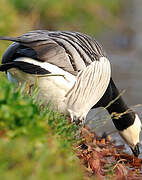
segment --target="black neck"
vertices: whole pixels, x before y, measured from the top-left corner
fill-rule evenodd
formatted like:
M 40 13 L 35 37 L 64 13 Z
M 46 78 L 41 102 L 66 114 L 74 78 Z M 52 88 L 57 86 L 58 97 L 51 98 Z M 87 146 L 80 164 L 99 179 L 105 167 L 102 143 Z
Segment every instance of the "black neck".
M 127 111 L 128 111 L 129 108 L 127 106 L 124 102 L 121 96 L 112 79 L 111 79 L 108 87 L 105 93 L 98 103 L 93 107 L 107 107 L 106 109 L 108 110 L 109 114 L 112 114 L 114 112 L 119 113 L 123 113 Z M 123 130 L 127 128 L 133 124 L 134 122 L 135 117 L 135 113 L 131 111 L 130 113 L 124 114 L 118 119 L 114 118 L 117 116 L 113 116 L 112 119 L 115 126 L 118 130 Z M 120 97 L 116 100 L 109 106 L 108 105 L 111 101 L 117 98 L 118 97 Z

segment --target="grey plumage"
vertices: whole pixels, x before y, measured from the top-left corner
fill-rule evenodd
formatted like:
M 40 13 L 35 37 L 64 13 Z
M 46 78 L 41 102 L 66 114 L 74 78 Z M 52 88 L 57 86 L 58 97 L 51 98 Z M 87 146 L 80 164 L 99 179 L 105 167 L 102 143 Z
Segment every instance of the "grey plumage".
M 19 44 L 32 49 L 36 52 L 37 56 L 37 60 L 44 61 L 48 61 L 48 62 L 56 65 L 68 71 L 79 71 L 83 68 L 90 64 L 92 61 L 97 60 L 102 56 L 106 56 L 105 53 L 102 48 L 93 37 L 92 39 L 91 37 L 81 33 L 75 32 L 62 32 L 58 31 L 54 32 L 50 31 L 43 31 L 39 30 L 37 31 L 32 31 L 16 38 L 10 37 L 1 37 L 0 35 L 0 40 L 8 40 L 16 42 L 18 42 L 9 47 L 11 48 L 13 52 L 16 45 L 16 48 Z M 7 61 L 3 58 L 2 63 Z
M 111 78 L 111 74 L 111 70 L 110 63 L 105 53 L 99 43 L 93 38 L 87 35 L 78 32 L 60 31 L 47 31 L 39 30 L 37 31 L 32 31 L 18 37 L 4 37 L 0 36 L 0 40 L 9 40 L 13 42 L 4 54 L 2 60 L 2 64 L 0 67 L 0 71 L 5 71 L 10 81 L 23 83 L 27 82 L 33 84 L 38 82 L 39 90 L 39 98 L 51 105 L 50 107 L 66 114 L 70 114 L 72 121 L 84 123 L 88 112 L 93 106 L 96 107 L 100 106 L 107 107 L 107 109 L 110 114 L 113 112 L 122 113 L 128 110 L 128 108 L 120 97 L 110 106 L 106 106 L 120 94 Z M 117 120 L 112 117 L 114 124 L 123 138 L 132 149 L 136 157 L 139 153 L 138 148 L 139 139 L 139 135 L 141 128 L 141 122 L 137 114 L 134 113 L 126 114 Z
M 52 74 L 52 68 L 50 69 L 45 65 L 51 64 L 71 74 L 76 77 L 76 81 L 72 80 L 73 86 L 64 93 L 64 100 L 63 100 L 66 105 L 68 110 L 72 116 L 76 116 L 81 119 L 85 119 L 88 112 L 94 104 L 96 104 L 103 95 L 109 83 L 111 70 L 109 62 L 102 48 L 97 41 L 93 38 L 87 35 L 78 32 L 58 31 L 43 31 L 40 30 L 36 31 L 32 31 L 25 34 L 16 38 L 6 37 L 0 37 L 1 40 L 9 40 L 14 42 L 9 48 L 5 54 L 2 60 L 3 65 L 2 65 L 0 70 L 5 69 L 6 70 L 10 69 L 9 63 L 11 63 L 11 68 L 14 67 L 18 68 L 24 72 L 28 73 L 27 69 L 18 66 L 17 64 L 23 63 L 27 63 L 27 67 L 34 67 L 38 69 L 38 66 L 40 66 L 40 70 L 32 71 L 28 74 L 44 74 L 44 71 L 40 71 L 43 69 L 48 72 Z M 29 57 L 35 60 L 27 59 L 21 59 L 21 57 Z M 10 56 L 10 52 L 12 53 Z M 7 64 L 7 69 L 6 68 Z

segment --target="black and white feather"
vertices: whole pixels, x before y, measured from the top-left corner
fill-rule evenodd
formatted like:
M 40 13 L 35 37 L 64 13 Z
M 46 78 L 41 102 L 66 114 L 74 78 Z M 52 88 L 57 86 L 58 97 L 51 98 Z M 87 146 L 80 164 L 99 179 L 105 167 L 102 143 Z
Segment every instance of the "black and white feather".
M 97 42 L 97 41 L 89 36 L 76 32 L 61 32 L 39 31 L 33 31 L 16 38 L 4 37 L 0 39 L 15 41 L 9 48 L 3 57 L 2 62 L 3 64 L 0 69 L 2 71 L 8 71 L 8 77 L 12 77 L 21 82 L 28 81 L 32 82 L 38 77 L 38 83 L 44 98 L 46 99 L 47 103 L 51 101 L 54 108 L 62 112 L 70 112 L 71 116 L 77 118 L 81 120 L 85 119 L 87 114 L 92 107 L 99 101 L 105 92 L 108 86 L 110 80 L 111 72 L 110 64 L 103 51 L 101 46 Z M 39 75 L 47 75 L 43 77 Z
M 52 108 L 61 112 L 70 114 L 72 121 L 84 123 L 88 112 L 91 108 L 95 108 L 100 106 L 107 107 L 108 112 L 111 114 L 112 112 L 121 113 L 122 115 L 119 120 L 112 117 L 113 122 L 120 134 L 131 148 L 136 157 L 139 153 L 138 145 L 139 141 L 139 135 L 141 128 L 141 123 L 139 117 L 135 112 L 131 111 L 127 114 L 122 112 L 128 111 L 128 107 L 120 96 L 114 103 L 107 106 L 110 102 L 120 95 L 111 77 L 111 68 L 110 63 L 105 53 L 99 43 L 93 38 L 87 35 L 78 32 L 60 31 L 49 31 L 39 30 L 37 31 L 32 31 L 18 37 L 0 37 L 0 40 L 8 40 L 13 42 L 4 54 L 2 60 L 2 64 L 0 67 L 0 71 L 6 71 L 9 80 L 23 83 L 27 82 L 31 84 L 38 83 L 39 89 L 39 98 L 48 103 L 50 103 Z

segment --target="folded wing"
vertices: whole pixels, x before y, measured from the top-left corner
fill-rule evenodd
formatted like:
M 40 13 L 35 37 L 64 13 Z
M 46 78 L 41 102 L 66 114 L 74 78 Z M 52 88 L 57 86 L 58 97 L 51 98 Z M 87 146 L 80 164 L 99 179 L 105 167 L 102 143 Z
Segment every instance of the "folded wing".
M 66 95 L 66 101 L 68 109 L 72 117 L 76 117 L 80 119 L 85 119 L 86 116 L 89 111 L 92 107 L 94 105 L 99 101 L 104 94 L 108 86 L 110 79 L 111 75 L 111 71 L 110 64 L 108 59 L 104 57 L 102 57 L 98 60 L 100 61 L 94 61 L 77 75 L 77 79 L 76 82 L 69 92 Z

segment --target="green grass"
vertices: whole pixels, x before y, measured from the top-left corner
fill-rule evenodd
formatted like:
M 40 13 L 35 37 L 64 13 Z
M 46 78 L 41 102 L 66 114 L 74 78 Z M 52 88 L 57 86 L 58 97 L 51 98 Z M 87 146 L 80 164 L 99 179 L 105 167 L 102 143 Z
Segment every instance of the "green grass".
M 83 175 L 80 166 L 79 161 L 75 155 L 73 149 L 76 143 L 75 136 L 77 127 L 73 124 L 71 125 L 67 123 L 66 117 L 58 113 L 55 113 L 48 108 L 42 106 L 34 102 L 34 97 L 36 93 L 31 96 L 28 95 L 24 87 L 16 89 L 16 87 L 8 82 L 8 80 L 0 73 L 0 179 L 5 180 L 20 180 L 24 179 L 29 180 L 42 180 L 65 179 L 83 179 Z

